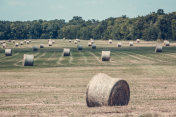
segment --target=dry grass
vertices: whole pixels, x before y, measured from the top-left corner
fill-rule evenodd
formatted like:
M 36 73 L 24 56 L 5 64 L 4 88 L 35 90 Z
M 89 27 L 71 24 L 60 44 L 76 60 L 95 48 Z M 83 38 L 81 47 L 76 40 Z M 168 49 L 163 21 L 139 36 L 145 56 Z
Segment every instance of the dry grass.
M 176 87 L 175 83 L 176 81 L 176 64 L 175 56 L 176 58 L 175 48 L 172 46 L 176 44 L 171 42 L 171 47 L 163 49 L 163 53 L 155 54 L 154 52 L 155 42 L 142 42 L 138 44 L 139 48 L 132 47 L 124 47 L 124 41 L 123 43 L 123 47 L 117 50 L 111 47 L 116 47 L 115 40 L 111 45 L 107 44 L 107 49 L 111 49 L 112 53 L 112 61 L 104 63 L 100 61 L 101 57 L 101 50 L 105 48 L 99 48 L 95 51 L 89 48 L 85 48 L 85 51 L 78 52 L 74 43 L 66 45 L 66 42 L 58 41 L 51 47 L 53 49 L 46 48 L 46 50 L 35 53 L 37 59 L 34 67 L 28 67 L 24 68 L 19 61 L 22 60 L 22 55 L 25 53 L 33 53 L 32 50 L 24 49 L 30 46 L 32 49 L 32 45 L 25 45 L 23 51 L 15 50 L 13 56 L 8 58 L 4 57 L 4 54 L 0 54 L 0 116 L 40 116 L 45 117 L 52 116 L 81 117 L 86 116 L 95 117 L 99 116 L 104 117 L 110 116 L 115 117 L 120 116 L 124 117 L 137 116 L 143 117 L 162 116 L 176 116 L 176 95 L 175 91 Z M 125 79 L 129 84 L 131 92 L 131 98 L 128 106 L 118 107 L 108 107 L 88 108 L 86 105 L 86 87 L 92 76 L 99 72 L 105 73 L 112 77 Z M 68 46 L 73 50 L 70 57 L 59 59 L 62 55 L 62 47 L 65 47 Z M 95 41 L 97 47 L 103 47 L 108 41 Z M 87 41 L 80 41 L 83 47 L 87 47 Z M 35 44 L 40 44 L 41 40 L 37 41 L 35 40 L 31 42 Z M 145 45 L 147 48 L 140 47 Z M 60 64 L 55 65 L 59 61 Z M 47 61 L 50 56 L 50 61 Z M 60 44 L 57 42 L 63 42 Z M 128 42 L 125 43 L 128 46 Z

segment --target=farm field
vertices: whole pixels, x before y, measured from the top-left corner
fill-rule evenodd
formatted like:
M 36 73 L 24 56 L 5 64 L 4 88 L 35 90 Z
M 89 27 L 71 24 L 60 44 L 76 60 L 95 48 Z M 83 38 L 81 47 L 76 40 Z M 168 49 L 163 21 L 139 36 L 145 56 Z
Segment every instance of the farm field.
M 119 49 L 116 45 L 118 41 L 113 41 L 113 44 L 108 44 L 108 41 L 94 41 L 98 49 L 94 50 L 87 46 L 88 40 L 82 40 L 79 44 L 83 45 L 83 50 L 79 51 L 77 49 L 77 44 L 69 43 L 68 40 L 56 40 L 52 47 L 48 47 L 48 40 L 32 40 L 32 43 L 28 45 L 25 44 L 16 48 L 12 42 L 7 42 L 7 48 L 12 48 L 13 56 L 4 56 L 4 49 L 0 49 L 0 115 L 4 117 L 13 116 L 47 116 L 83 117 L 86 116 L 95 117 L 99 116 L 104 117 L 115 117 L 120 116 L 124 117 L 139 116 L 143 117 L 162 116 L 176 116 L 176 71 L 175 73 L 176 65 L 176 42 L 171 42 L 171 47 L 163 47 L 163 53 L 155 53 L 154 51 L 157 43 L 162 44 L 162 42 L 148 41 L 150 42 L 143 41 L 140 43 L 134 43 L 134 47 L 129 47 L 128 41 L 121 41 L 123 46 Z M 93 76 L 98 73 L 105 73 L 114 78 L 121 78 L 127 81 L 130 87 L 130 101 L 128 106 L 102 107 L 88 108 L 86 104 L 86 89 L 87 85 Z M 23 54 L 34 54 L 34 66 L 24 67 L 22 64 Z M 108 62 L 101 62 L 101 50 L 111 50 L 111 60 Z M 63 57 L 62 52 L 65 47 L 71 49 L 71 56 Z M 38 48 L 40 44 L 44 44 L 46 48 L 40 49 L 34 52 L 32 51 L 32 47 L 36 45 Z

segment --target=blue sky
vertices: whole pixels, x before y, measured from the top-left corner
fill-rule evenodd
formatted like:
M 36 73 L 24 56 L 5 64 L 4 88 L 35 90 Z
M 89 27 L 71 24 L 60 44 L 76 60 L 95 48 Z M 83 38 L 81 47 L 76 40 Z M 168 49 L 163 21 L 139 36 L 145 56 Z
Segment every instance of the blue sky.
M 61 19 L 65 19 L 66 21 L 70 20 L 74 16 L 79 16 L 83 17 L 84 20 L 93 19 L 102 20 L 111 17 L 118 17 L 123 15 L 127 15 L 129 17 L 133 17 L 149 14 L 150 12 L 157 11 L 157 9 L 164 9 L 165 13 L 176 11 L 176 0 L 0 0 L 0 20 L 7 20 L 12 21 L 21 20 L 19 21 L 36 20 L 41 19 L 46 20 Z

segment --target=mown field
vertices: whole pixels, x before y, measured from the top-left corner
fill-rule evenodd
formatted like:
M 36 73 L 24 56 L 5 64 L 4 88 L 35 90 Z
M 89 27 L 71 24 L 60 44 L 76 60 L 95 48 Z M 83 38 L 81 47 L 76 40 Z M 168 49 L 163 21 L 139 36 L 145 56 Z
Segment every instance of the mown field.
M 133 47 L 130 48 L 127 41 L 122 41 L 123 45 L 121 49 L 116 47 L 117 41 L 113 41 L 113 44 L 110 44 L 106 41 L 95 41 L 97 47 L 96 51 L 87 46 L 87 41 L 81 41 L 79 44 L 83 45 L 83 51 L 77 51 L 77 45 L 73 43 L 68 43 L 68 40 L 56 40 L 55 44 L 51 47 L 47 47 L 48 40 L 32 40 L 32 43 L 28 45 L 25 44 L 15 48 L 13 43 L 7 42 L 7 48 L 13 48 L 13 56 L 5 57 L 3 49 L 0 49 L 0 115 L 5 116 L 67 116 L 71 117 L 88 116 L 94 117 L 101 116 L 107 117 L 112 116 L 116 117 L 119 116 L 125 117 L 136 116 L 146 117 L 159 116 L 176 116 L 176 93 L 175 89 L 176 77 L 176 42 L 171 42 L 171 47 L 163 47 L 163 53 L 155 53 L 154 51 L 156 44 L 162 42 L 146 42 L 142 41 L 140 44 L 134 43 Z M 88 108 L 86 105 L 86 87 L 91 78 L 96 74 L 101 72 L 101 73 L 105 73 L 112 77 L 125 79 L 129 84 L 131 92 L 130 102 L 128 106 L 104 107 Z M 34 66 L 25 67 L 22 65 L 23 54 L 34 54 Z M 111 61 L 107 62 L 101 62 L 101 50 L 111 50 Z M 63 47 L 67 47 L 71 49 L 71 56 L 65 57 L 62 56 Z M 35 52 L 31 51 L 34 45 L 38 46 L 43 43 L 46 47 Z

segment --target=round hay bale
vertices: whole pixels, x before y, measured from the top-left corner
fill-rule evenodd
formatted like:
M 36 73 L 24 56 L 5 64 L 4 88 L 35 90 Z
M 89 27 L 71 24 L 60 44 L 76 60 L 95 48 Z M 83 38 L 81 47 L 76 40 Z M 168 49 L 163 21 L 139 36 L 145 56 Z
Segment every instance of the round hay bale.
M 88 46 L 92 46 L 92 43 L 90 42 L 88 42 Z
M 78 39 L 78 42 L 80 42 L 80 39 Z
M 52 46 L 52 41 L 49 41 L 48 45 L 51 46 Z
M 69 40 L 69 43 L 71 43 L 71 40 Z
M 12 43 L 15 43 L 15 40 L 13 40 Z
M 164 42 L 165 47 L 166 46 L 170 46 L 170 42 L 166 40 Z
M 96 49 L 96 44 L 92 44 L 92 49 Z
M 20 42 L 20 45 L 23 45 L 23 42 Z
M 140 43 L 140 39 L 137 39 L 136 42 L 139 43 Z
M 78 43 L 75 39 L 74 43 L 77 44 Z
M 112 45 L 112 40 L 111 39 L 108 41 L 110 45 L 111 43 Z
M 33 41 L 29 40 L 29 44 L 30 43 Z
M 28 55 L 24 54 L 23 61 L 23 66 L 33 66 L 34 62 L 34 55 Z
M 12 50 L 10 49 L 5 49 L 5 55 L 8 56 L 12 56 Z
M 29 44 L 29 41 L 26 41 L 26 44 Z
M 2 46 L 2 48 L 6 48 L 6 43 L 3 43 Z
M 63 56 L 70 56 L 70 49 L 68 48 L 64 48 L 63 51 Z
M 101 57 L 102 61 L 110 61 L 110 51 L 102 51 L 102 53 Z
M 90 42 L 92 43 L 90 44 L 94 44 L 94 40 L 92 38 Z
M 19 45 L 19 43 L 15 43 L 15 46 L 18 47 Z
M 161 45 L 157 45 L 155 49 L 155 52 L 162 52 L 162 46 Z
M 55 40 L 53 40 L 52 42 L 54 45 L 55 41 Z
M 83 46 L 82 45 L 78 45 L 77 48 L 78 50 L 82 50 L 83 48 Z
M 117 45 L 117 47 L 122 47 L 122 43 L 120 42 L 118 42 Z
M 40 48 L 44 48 L 44 44 L 40 44 Z
M 164 40 L 164 45 L 167 41 L 168 43 L 168 40 Z
M 24 43 L 26 43 L 26 40 L 24 40 Z
M 133 46 L 133 42 L 129 42 L 129 46 Z
M 130 89 L 128 84 L 127 81 L 116 78 L 112 78 L 109 76 L 105 74 L 101 73 L 99 73 L 92 78 L 87 86 L 86 97 L 86 102 L 88 107 L 92 107 L 107 106 L 119 106 L 128 105 L 128 104 L 130 100 Z
M 8 41 L 9 42 L 11 42 L 10 38 Z
M 36 46 L 34 46 L 32 47 L 33 51 L 38 51 L 38 47 Z

